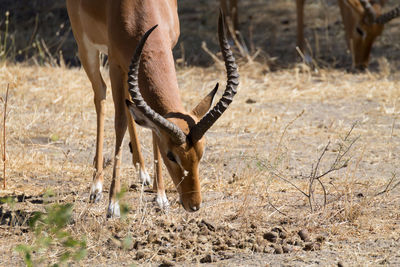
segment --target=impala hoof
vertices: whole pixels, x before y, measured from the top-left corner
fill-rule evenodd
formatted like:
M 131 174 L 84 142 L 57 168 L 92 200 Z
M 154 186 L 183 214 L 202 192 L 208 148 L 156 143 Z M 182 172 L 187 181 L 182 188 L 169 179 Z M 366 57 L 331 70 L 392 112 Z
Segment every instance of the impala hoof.
M 304 60 L 307 65 L 312 65 L 313 61 L 312 57 L 308 54 L 305 54 L 304 56 Z
M 164 192 L 163 196 L 162 194 L 157 194 L 157 195 L 155 199 L 156 202 L 160 209 L 164 210 L 165 211 L 169 209 L 169 202 Z
M 89 199 L 90 203 L 95 203 L 99 202 L 102 198 L 103 197 L 102 190 L 102 184 L 101 182 L 97 182 L 93 184 L 91 188 L 90 197 Z
M 140 182 L 146 186 L 147 186 L 151 184 L 151 179 L 148 173 L 144 170 L 140 170 L 139 175 Z
M 116 202 L 112 202 L 112 200 L 109 204 L 107 212 L 107 218 L 119 218 L 120 216 L 120 209 L 118 201 Z

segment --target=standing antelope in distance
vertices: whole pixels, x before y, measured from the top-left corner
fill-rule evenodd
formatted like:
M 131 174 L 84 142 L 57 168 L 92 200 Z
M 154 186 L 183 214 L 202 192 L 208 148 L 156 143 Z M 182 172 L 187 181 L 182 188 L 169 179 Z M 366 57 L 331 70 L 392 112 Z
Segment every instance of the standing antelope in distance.
M 233 33 L 235 33 L 240 30 L 239 29 L 238 9 L 238 0 L 220 0 L 220 6 L 223 11 L 224 17 L 225 15 L 225 21 L 232 21 Z
M 95 163 L 96 170 L 91 189 L 90 200 L 96 202 L 101 198 L 103 181 L 102 168 L 103 157 L 102 153 L 104 120 L 104 106 L 106 87 L 99 70 L 99 51 L 108 54 L 111 84 L 115 110 L 115 128 L 116 138 L 114 167 L 107 216 L 116 217 L 120 215 L 117 195 L 120 190 L 121 145 L 128 124 L 133 153 L 133 162 L 138 163 L 143 171 L 142 160 L 134 124 L 130 112 L 137 124 L 151 129 L 153 133 L 153 144 L 155 168 L 154 190 L 157 192 L 156 201 L 163 208 L 168 206 L 161 170 L 161 157 L 162 157 L 180 196 L 180 200 L 185 210 L 192 212 L 200 209 L 201 197 L 199 174 L 199 163 L 203 155 L 205 142 L 203 136 L 222 114 L 233 100 L 238 84 L 237 66 L 225 36 L 223 19 L 220 14 L 218 30 L 220 44 L 227 71 L 227 84 L 225 92 L 217 104 L 210 110 L 218 85 L 190 112 L 185 111 L 181 102 L 172 52 L 179 36 L 179 24 L 176 0 L 67 0 L 67 7 L 82 64 L 92 84 L 97 114 L 97 141 Z M 129 61 L 134 53 L 133 61 Z
M 382 9 L 387 0 L 338 0 L 345 31 L 346 41 L 349 49 L 352 55 L 353 68 L 364 69 L 368 66 L 372 46 L 377 37 L 381 35 L 385 24 L 396 17 L 400 16 L 400 6 L 386 13 L 382 14 Z M 310 57 L 305 53 L 304 23 L 304 8 L 305 0 L 296 0 L 297 24 L 297 45 L 306 56 L 306 60 L 310 62 Z M 234 32 L 239 31 L 238 12 L 238 0 L 229 0 L 229 6 L 227 0 L 220 0 L 221 7 L 232 21 Z
M 377 37 L 381 35 L 385 24 L 400 15 L 400 6 L 386 13 L 382 13 L 382 9 L 387 0 L 338 0 L 339 5 L 345 30 L 346 41 L 349 49 L 352 55 L 352 60 L 353 68 L 360 69 L 364 69 L 368 67 L 369 59 L 372 47 L 373 44 Z M 304 27 L 304 6 L 305 0 L 296 0 L 297 12 L 297 44 L 301 51 L 305 54 Z

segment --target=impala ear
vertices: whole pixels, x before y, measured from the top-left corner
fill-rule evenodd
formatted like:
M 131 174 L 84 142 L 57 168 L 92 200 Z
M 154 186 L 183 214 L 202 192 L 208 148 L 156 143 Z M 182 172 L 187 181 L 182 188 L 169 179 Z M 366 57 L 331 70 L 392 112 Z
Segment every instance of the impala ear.
M 152 130 L 159 136 L 160 136 L 160 132 L 157 126 L 149 119 L 138 109 L 134 103 L 127 99 L 126 100 L 126 104 L 130 113 L 137 124 L 145 128 L 151 129 Z
M 364 13 L 364 9 L 361 4 L 360 1 L 361 0 L 346 0 L 348 1 L 344 1 L 344 4 L 348 6 L 353 10 L 360 15 L 363 15 Z
M 213 102 L 215 95 L 218 90 L 218 88 L 219 84 L 217 83 L 214 89 L 205 97 L 203 99 L 192 111 L 192 114 L 196 116 L 196 117 L 200 119 L 207 113 L 211 106 Z

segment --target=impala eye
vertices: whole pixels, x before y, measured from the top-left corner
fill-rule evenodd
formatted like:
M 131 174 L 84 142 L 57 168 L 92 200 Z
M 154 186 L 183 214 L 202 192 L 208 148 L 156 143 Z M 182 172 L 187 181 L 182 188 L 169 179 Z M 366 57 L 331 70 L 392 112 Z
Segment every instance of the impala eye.
M 167 158 L 171 161 L 175 163 L 177 163 L 177 162 L 172 152 L 168 152 L 167 154 Z
M 358 34 L 362 37 L 366 36 L 365 35 L 365 33 L 360 27 L 356 27 L 356 30 Z

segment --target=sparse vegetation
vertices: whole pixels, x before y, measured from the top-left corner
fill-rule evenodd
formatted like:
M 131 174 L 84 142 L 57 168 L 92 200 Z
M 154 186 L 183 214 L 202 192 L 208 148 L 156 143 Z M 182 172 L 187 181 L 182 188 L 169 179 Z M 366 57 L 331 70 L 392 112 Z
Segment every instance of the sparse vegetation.
M 54 266 L 58 266 L 72 262 L 77 262 L 83 259 L 86 255 L 86 244 L 84 237 L 79 239 L 74 238 L 69 232 L 65 230 L 67 225 L 71 223 L 73 208 L 72 204 L 65 204 L 61 205 L 57 204 L 53 204 L 46 207 L 46 213 L 38 212 L 33 213 L 29 221 L 30 230 L 34 232 L 34 237 L 32 245 L 21 244 L 17 245 L 15 249 L 22 255 L 27 266 L 36 266 L 44 264 Z M 53 251 L 57 251 L 56 256 L 54 259 L 48 256 L 49 251 Z
M 0 69 L 0 110 L 4 110 L 5 90 L 9 82 L 11 101 L 7 109 L 7 190 L 0 190 L 0 239 L 1 265 L 73 264 L 94 265 L 136 264 L 145 266 L 159 264 L 285 265 L 336 265 L 340 262 L 348 266 L 400 265 L 399 242 L 400 238 L 399 209 L 400 204 L 398 158 L 400 151 L 399 127 L 398 123 L 400 94 L 397 67 L 399 62 L 396 43 L 389 27 L 373 53 L 374 63 L 387 47 L 393 57 L 382 61 L 369 72 L 354 74 L 335 68 L 347 61 L 345 51 L 338 52 L 337 46 L 345 44 L 332 17 L 337 14 L 336 3 L 325 5 L 323 13 L 319 3 L 311 1 L 310 15 L 322 28 L 309 28 L 321 42 L 318 72 L 288 59 L 296 55 L 287 43 L 295 40 L 291 22 L 286 23 L 287 7 L 294 8 L 294 1 L 280 1 L 261 10 L 264 1 L 255 0 L 246 12 L 258 11 L 259 16 L 254 16 L 254 43 L 270 54 L 261 51 L 254 60 L 242 59 L 240 65 L 241 84 L 237 97 L 228 110 L 206 136 L 208 144 L 200 169 L 204 205 L 198 213 L 189 214 L 181 208 L 172 182 L 165 169 L 167 193 L 171 206 L 168 213 L 160 211 L 153 201 L 155 194 L 138 182 L 126 139 L 124 145 L 121 183 L 127 191 L 120 195 L 123 219 L 107 220 L 105 215 L 112 168 L 104 168 L 106 194 L 98 205 L 88 203 L 88 194 L 93 172 L 92 164 L 95 151 L 96 116 L 93 107 L 93 95 L 90 84 L 83 70 L 61 66 L 54 69 L 44 51 L 45 63 L 18 64 L 8 59 Z M 189 109 L 219 81 L 225 81 L 223 68 L 218 63 L 209 67 L 193 66 L 192 62 L 213 61 L 202 49 L 191 55 L 190 32 L 196 27 L 203 11 L 211 18 L 211 13 L 182 1 L 182 36 L 186 55 L 177 71 L 183 101 Z M 113 102 L 109 96 L 106 105 L 105 158 L 113 157 Z M 152 155 L 151 136 L 147 130 L 140 129 L 139 134 L 147 166 L 152 174 Z M 203 20 L 202 28 L 210 53 L 217 57 L 213 44 L 215 20 Z M 320 32 L 339 43 L 325 43 Z M 102 71 L 109 89 L 110 83 L 106 67 Z M 272 19 L 278 29 L 274 34 L 269 28 Z M 49 48 L 50 54 L 56 59 L 58 54 Z M 281 50 L 293 52 L 281 56 Z M 10 24 L 9 36 L 15 34 Z M 2 19 L 0 36 L 4 36 Z M 55 192 L 49 197 L 48 188 Z M 279 32 L 279 38 L 271 38 Z

